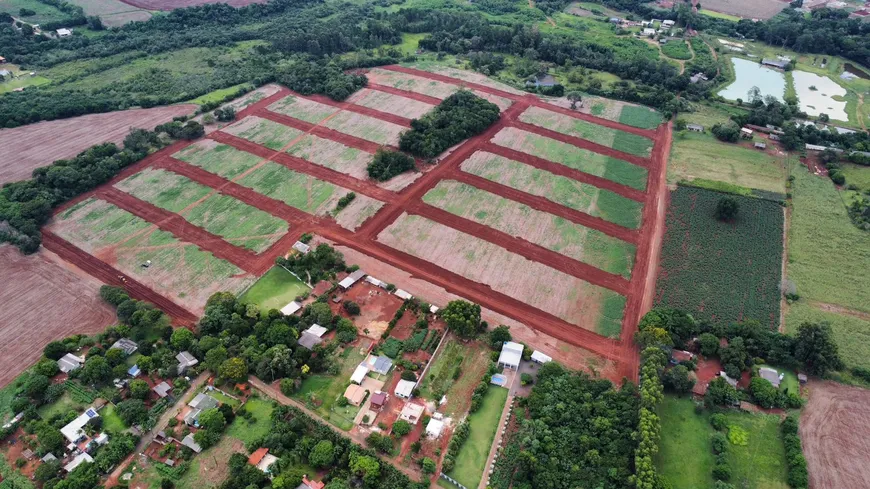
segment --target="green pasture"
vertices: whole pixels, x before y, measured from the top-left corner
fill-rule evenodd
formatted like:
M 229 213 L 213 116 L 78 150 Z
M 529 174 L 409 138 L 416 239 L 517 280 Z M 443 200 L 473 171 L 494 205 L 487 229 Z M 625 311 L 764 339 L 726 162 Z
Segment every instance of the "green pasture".
M 240 300 L 258 305 L 261 311 L 265 312 L 274 309 L 280 309 L 292 301 L 297 297 L 310 290 L 304 283 L 282 267 L 274 266 L 241 296 Z

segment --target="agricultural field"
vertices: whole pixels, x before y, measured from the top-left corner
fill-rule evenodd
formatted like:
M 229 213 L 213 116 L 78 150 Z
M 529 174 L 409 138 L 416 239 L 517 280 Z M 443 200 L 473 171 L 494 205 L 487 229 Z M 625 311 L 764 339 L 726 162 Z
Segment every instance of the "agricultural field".
M 403 63 L 403 66 L 407 66 L 426 71 L 454 78 L 463 81 L 478 84 L 510 93 L 516 95 L 524 95 L 526 93 L 511 86 L 488 77 L 482 74 L 469 69 L 459 69 L 443 61 L 427 59 L 420 59 L 411 63 Z
M 602 177 L 620 184 L 641 190 L 646 189 L 647 177 L 647 169 L 615 158 L 596 153 L 564 143 L 515 128 L 504 128 L 491 141 L 498 145 L 519 151 L 590 174 Z
M 596 230 L 584 227 L 548 213 L 538 211 L 519 203 L 456 181 L 443 180 L 423 197 L 424 202 L 459 216 L 488 226 L 513 236 L 518 237 L 571 258 L 584 262 L 608 272 L 630 277 L 635 251 L 634 246 Z
M 404 132 L 406 128 L 393 123 L 377 119 L 361 114 L 348 111 L 343 111 L 324 122 L 324 126 L 340 132 L 382 145 L 398 146 L 398 141 L 400 133 Z
M 114 187 L 147 202 L 173 213 L 179 213 L 205 198 L 214 191 L 210 188 L 199 184 L 183 176 L 167 170 L 148 168 L 125 179 L 115 184 Z
M 663 121 L 661 114 L 653 109 L 643 106 L 624 104 L 619 114 L 618 122 L 635 127 L 646 129 L 654 129 L 660 125 Z
M 496 245 L 419 216 L 404 214 L 378 235 L 378 242 L 438 265 L 450 271 L 474 281 L 488 285 L 495 290 L 554 315 L 568 322 L 603 335 L 615 337 L 620 333 L 622 315 L 625 303 L 625 297 L 536 262 L 531 262 L 522 257 Z
M 672 192 L 666 219 L 666 232 L 663 240 L 655 301 L 661 305 L 686 310 L 698 319 L 724 324 L 745 319 L 757 319 L 763 324 L 775 327 L 779 326 L 780 304 L 780 290 L 783 226 L 783 209 L 779 204 L 761 199 L 733 196 L 740 206 L 735 222 L 721 222 L 715 218 L 716 204 L 727 195 L 709 190 L 681 187 Z
M 311 290 L 304 283 L 282 267 L 274 266 L 255 283 L 243 293 L 239 300 L 258 305 L 261 311 L 268 311 L 272 309 L 280 309 Z
M 751 195 L 752 189 L 772 192 L 785 196 L 786 169 L 782 159 L 756 149 L 720 142 L 709 135 L 684 131 L 677 134 L 674 138 L 667 174 L 668 182 L 672 184 L 682 181 L 716 181 L 739 187 L 736 192 Z
M 454 93 L 458 89 L 455 85 L 428 79 L 418 76 L 405 74 L 379 68 L 373 68 L 365 74 L 371 83 L 388 86 L 399 89 L 419 93 L 441 99 L 446 98 Z
M 249 116 L 221 130 L 222 131 L 259 144 L 274 150 L 281 150 L 304 134 L 300 131 L 295 129 L 272 121 L 254 116 Z
M 435 107 L 424 102 L 384 92 L 364 88 L 352 95 L 347 101 L 354 104 L 359 105 L 410 119 L 418 119 Z
M 282 114 L 314 124 L 317 124 L 338 112 L 341 109 L 328 105 L 298 97 L 290 95 L 272 104 L 268 108 L 270 111 Z
M 108 203 L 91 198 L 84 201 L 59 214 L 51 227 L 54 232 L 83 250 L 101 259 L 162 295 L 188 307 L 192 311 L 201 311 L 208 297 L 216 291 L 239 292 L 253 282 L 253 277 L 227 262 L 217 258 L 191 244 L 179 240 L 172 235 Z M 143 269 L 142 264 L 150 260 L 152 265 Z
M 523 112 L 520 116 L 521 121 L 561 133 L 566 135 L 581 138 L 608 147 L 631 154 L 639 156 L 649 156 L 653 143 L 651 139 L 622 131 L 601 126 L 582 120 L 574 118 L 555 112 L 533 106 Z
M 680 60 L 688 60 L 692 58 L 692 54 L 688 46 L 684 40 L 680 39 L 671 39 L 668 43 L 660 45 L 663 54 L 670 58 Z
M 290 154 L 310 162 L 363 180 L 368 178 L 367 166 L 374 159 L 372 154 L 345 145 L 337 141 L 326 139 L 311 134 L 307 134 L 286 151 Z
M 658 408 L 658 414 L 661 420 L 661 433 L 660 450 L 655 460 L 660 475 L 675 488 L 713 487 L 712 471 L 716 461 L 712 451 L 710 439 L 714 431 L 709 422 L 710 412 L 706 410 L 697 415 L 694 403 L 691 399 L 667 395 Z M 751 489 L 787 489 L 785 451 L 780 435 L 780 419 L 778 415 L 749 414 L 734 410 L 724 410 L 728 426 L 735 426 L 749 433 L 748 445 L 743 446 L 730 443 L 726 456 L 732 471 L 731 483 Z
M 345 208 L 334 215 L 336 223 L 340 226 L 350 231 L 355 231 L 361 226 L 370 218 L 375 215 L 380 208 L 383 207 L 384 203 L 369 197 L 357 194 L 355 199 Z
M 545 198 L 553 202 L 629 228 L 639 228 L 643 204 L 627 198 L 610 191 L 535 168 L 528 165 L 486 152 L 477 152 L 461 164 L 461 169 L 466 172 L 521 191 Z
M 234 148 L 228 145 L 218 143 L 213 140 L 206 139 L 197 142 L 172 155 L 175 158 L 186 162 L 227 179 L 233 179 L 246 172 L 262 161 L 260 157 Z
M 741 18 L 751 19 L 755 18 L 760 19 L 769 19 L 787 7 L 777 0 L 710 0 L 703 4 L 703 10 L 713 11 Z
M 82 7 L 86 15 L 91 16 L 99 16 L 105 26 L 110 27 L 117 27 L 133 21 L 146 21 L 151 18 L 152 14 L 148 11 L 125 3 L 120 0 L 72 0 L 71 3 Z
M 457 455 L 455 467 L 447 474 L 467 487 L 473 488 L 478 486 L 485 470 L 487 460 L 496 432 L 499 428 L 499 423 L 501 414 L 508 397 L 508 389 L 490 385 L 484 395 L 480 408 L 468 416 L 468 421 L 470 429 L 469 436 Z

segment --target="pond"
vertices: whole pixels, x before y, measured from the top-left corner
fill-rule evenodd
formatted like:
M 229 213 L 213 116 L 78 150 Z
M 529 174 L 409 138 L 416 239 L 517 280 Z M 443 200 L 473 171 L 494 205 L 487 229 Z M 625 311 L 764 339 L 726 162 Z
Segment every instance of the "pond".
M 731 61 L 735 72 L 735 80 L 718 94 L 729 100 L 741 99 L 745 101 L 749 101 L 748 91 L 753 87 L 759 87 L 762 96 L 771 95 L 782 101 L 785 93 L 786 84 L 784 74 L 776 70 L 761 66 L 758 62 L 732 57 Z
M 846 103 L 844 99 L 837 101 L 833 97 L 843 97 L 847 94 L 847 90 L 836 83 L 828 77 L 802 71 L 794 71 L 793 76 L 795 89 L 798 95 L 800 109 L 811 116 L 817 116 L 822 113 L 826 114 L 832 119 L 844 121 L 848 121 L 848 116 L 846 112 Z

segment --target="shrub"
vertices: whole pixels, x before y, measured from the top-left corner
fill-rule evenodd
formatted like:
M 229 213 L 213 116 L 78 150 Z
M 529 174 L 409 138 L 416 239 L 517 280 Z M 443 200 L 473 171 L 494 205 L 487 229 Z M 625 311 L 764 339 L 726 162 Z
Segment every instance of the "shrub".
M 394 423 L 392 430 L 392 433 L 400 437 L 404 436 L 412 431 L 412 426 L 407 421 L 403 420 L 399 420 Z
M 711 443 L 712 449 L 715 454 L 721 454 L 727 452 L 728 445 L 728 441 L 725 435 L 721 432 L 717 432 L 712 435 L 711 439 Z
M 712 472 L 714 479 L 724 481 L 730 480 L 731 476 L 731 468 L 726 464 L 717 464 L 714 468 Z
M 338 212 L 342 210 L 346 207 L 356 198 L 356 194 L 354 192 L 350 192 L 339 199 L 336 205 L 335 212 Z
M 527 373 L 522 373 L 521 376 L 521 385 L 525 386 L 531 384 L 533 381 L 533 376 Z
M 349 314 L 353 316 L 359 315 L 361 311 L 360 306 L 355 302 L 350 300 L 346 300 L 343 304 L 344 310 Z
M 416 374 L 412 371 L 408 370 L 404 370 L 401 374 L 401 378 L 402 380 L 411 381 L 415 381 L 418 379 L 417 378 Z
M 725 415 L 720 413 L 716 413 L 711 416 L 710 419 L 711 426 L 718 431 L 724 431 L 727 427 L 727 421 Z
M 381 148 L 377 150 L 372 161 L 368 164 L 367 169 L 368 175 L 372 178 L 378 181 L 386 181 L 397 175 L 415 168 L 415 162 L 412 157 L 400 152 Z
M 731 425 L 728 429 L 728 440 L 733 444 L 739 446 L 748 446 L 749 442 L 749 432 L 744 429 L 740 427 L 735 425 Z

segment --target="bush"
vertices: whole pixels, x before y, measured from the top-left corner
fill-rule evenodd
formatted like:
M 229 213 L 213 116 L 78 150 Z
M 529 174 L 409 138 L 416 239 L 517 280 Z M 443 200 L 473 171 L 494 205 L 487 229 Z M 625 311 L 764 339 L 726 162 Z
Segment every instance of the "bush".
M 717 432 L 712 435 L 711 440 L 711 444 L 713 452 L 718 455 L 727 452 L 728 446 L 728 442 L 727 438 L 722 432 Z
M 728 429 L 728 439 L 730 443 L 739 446 L 748 446 L 749 442 L 749 433 L 744 429 L 740 427 L 735 425 L 731 425 Z
M 399 437 L 404 436 L 411 432 L 412 428 L 411 424 L 404 420 L 399 420 L 394 423 L 392 430 L 392 433 Z
M 349 300 L 343 301 L 343 307 L 345 311 L 349 314 L 353 316 L 359 315 L 361 311 L 360 306 L 356 302 Z
M 712 472 L 714 479 L 724 481 L 730 480 L 731 476 L 731 468 L 726 464 L 717 464 L 714 468 Z
M 521 376 L 521 385 L 525 386 L 533 383 L 533 378 L 531 374 L 526 373 L 522 373 Z
M 342 210 L 346 207 L 356 198 L 356 194 L 354 192 L 350 192 L 339 199 L 336 205 L 335 212 L 338 212 Z
M 368 164 L 367 169 L 368 175 L 375 180 L 380 181 L 385 181 L 404 172 L 415 169 L 415 162 L 412 157 L 400 152 L 381 148 L 377 150 L 372 161 Z
M 718 431 L 724 431 L 727 427 L 727 420 L 724 414 L 716 413 L 711 416 L 710 419 L 711 426 Z
M 401 378 L 402 380 L 411 381 L 415 381 L 418 379 L 417 378 L 416 374 L 412 371 L 408 370 L 404 370 L 401 374 Z

